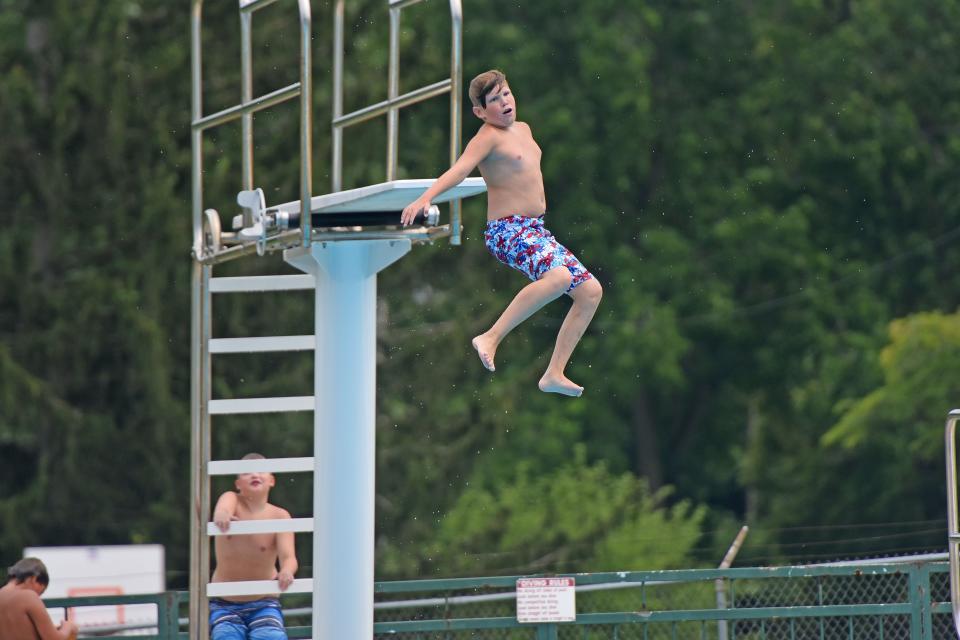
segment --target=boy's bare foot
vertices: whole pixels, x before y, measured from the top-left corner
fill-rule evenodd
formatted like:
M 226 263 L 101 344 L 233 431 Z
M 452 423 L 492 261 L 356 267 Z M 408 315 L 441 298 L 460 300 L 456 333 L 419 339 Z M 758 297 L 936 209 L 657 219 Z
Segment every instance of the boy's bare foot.
M 472 347 L 477 351 L 483 365 L 488 371 L 495 371 L 494 358 L 496 350 L 496 344 L 491 340 L 485 337 L 485 333 L 472 339 Z
M 540 380 L 538 385 L 541 391 L 552 393 L 557 393 L 573 397 L 580 397 L 583 391 L 583 387 L 577 385 L 563 375 L 557 376 L 550 374 L 545 374 Z

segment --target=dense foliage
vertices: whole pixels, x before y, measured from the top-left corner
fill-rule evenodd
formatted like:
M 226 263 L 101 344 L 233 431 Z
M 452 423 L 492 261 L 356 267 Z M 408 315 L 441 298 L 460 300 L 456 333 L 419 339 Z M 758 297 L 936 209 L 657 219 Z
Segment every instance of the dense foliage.
M 580 401 L 543 395 L 535 389 L 567 302 L 555 302 L 506 340 L 493 377 L 477 363 L 468 339 L 486 327 L 525 280 L 496 264 L 481 245 L 483 202 L 467 203 L 465 244 L 419 247 L 380 277 L 378 448 L 378 573 L 384 578 L 473 573 L 651 568 L 716 563 L 742 522 L 753 527 L 738 563 L 762 563 L 941 549 L 945 541 L 941 431 L 945 413 L 958 402 L 960 323 L 954 242 L 960 235 L 960 57 L 958 0 L 792 0 L 774 3 L 647 0 L 522 3 L 465 2 L 465 75 L 502 67 L 542 148 L 550 227 L 599 276 L 607 293 L 568 373 L 588 390 Z M 187 5 L 110 0 L 89 4 L 0 0 L 0 221 L 0 558 L 10 563 L 26 545 L 165 543 L 171 585 L 184 585 L 188 518 L 190 257 L 189 46 Z M 386 3 L 348 2 L 347 110 L 386 97 Z M 310 417 L 226 418 L 215 423 L 215 455 L 310 455 Z M 286 105 L 256 118 L 257 181 L 273 204 L 297 197 L 296 106 Z M 449 36 L 446 2 L 431 0 L 403 14 L 403 90 L 445 77 Z M 309 357 L 236 357 L 215 368 L 217 397 L 309 392 Z M 216 336 L 310 331 L 311 300 L 290 296 L 217 302 Z M 205 113 L 227 106 L 239 97 L 236 5 L 207 2 Z M 296 80 L 297 31 L 292 7 L 282 3 L 256 15 L 256 92 L 263 93 Z M 436 176 L 446 163 L 446 102 L 441 100 L 403 112 L 400 159 L 406 177 Z M 315 186 L 328 189 L 330 3 L 316 1 Z M 227 127 L 206 140 L 207 204 L 227 212 L 241 180 L 236 128 Z M 383 180 L 385 127 L 380 121 L 347 132 L 346 187 Z M 310 513 L 309 479 L 282 477 L 274 497 L 300 516 Z M 222 267 L 222 274 L 281 267 L 268 257 Z M 476 123 L 465 111 L 466 136 Z

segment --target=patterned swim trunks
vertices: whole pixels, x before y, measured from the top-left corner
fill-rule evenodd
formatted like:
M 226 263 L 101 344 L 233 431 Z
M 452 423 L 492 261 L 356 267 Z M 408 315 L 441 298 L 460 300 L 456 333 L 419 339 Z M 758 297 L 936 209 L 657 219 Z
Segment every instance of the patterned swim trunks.
M 543 215 L 535 217 L 516 215 L 512 215 L 487 222 L 484 236 L 486 247 L 500 262 L 520 271 L 535 282 L 552 269 L 565 266 L 571 274 L 571 283 L 567 293 L 593 276 L 571 252 L 557 241 L 544 225 Z
M 286 640 L 287 636 L 284 627 L 284 622 L 279 601 L 275 598 L 265 598 L 249 602 L 234 602 L 218 599 L 211 599 L 209 603 L 210 614 L 209 619 L 211 640 Z

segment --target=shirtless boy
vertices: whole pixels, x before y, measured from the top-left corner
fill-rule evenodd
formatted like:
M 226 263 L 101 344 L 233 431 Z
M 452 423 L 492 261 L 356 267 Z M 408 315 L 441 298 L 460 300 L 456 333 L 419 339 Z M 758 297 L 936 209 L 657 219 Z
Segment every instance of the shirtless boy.
M 298 565 L 295 553 L 294 534 L 289 532 L 273 534 L 219 535 L 215 542 L 216 568 L 211 582 L 222 582 L 262 580 L 277 580 L 279 592 L 286 590 L 293 581 Z M 210 600 L 210 638 L 214 640 L 286 640 L 284 623 L 277 595 L 241 596 Z M 235 483 L 236 491 L 228 491 L 221 495 L 214 508 L 213 521 L 221 531 L 228 532 L 231 521 L 250 520 L 287 519 L 291 517 L 288 511 L 268 503 L 269 491 L 276 483 L 271 473 L 245 473 L 237 476 Z M 244 460 L 263 459 L 263 455 L 252 453 L 244 456 Z
M 0 639 L 5 640 L 74 640 L 77 636 L 77 625 L 71 621 L 65 619 L 59 626 L 55 627 L 40 597 L 49 585 L 49 577 L 45 565 L 38 558 L 24 558 L 8 569 L 7 584 L 0 589 Z
M 417 200 L 405 208 L 401 217 L 402 225 L 411 224 L 416 215 L 430 206 L 433 198 L 461 182 L 477 166 L 489 189 L 485 244 L 499 261 L 524 273 L 533 282 L 521 289 L 490 329 L 474 338 L 472 344 L 484 366 L 492 372 L 495 368 L 494 358 L 500 343 L 509 332 L 543 306 L 565 293 L 572 298 L 573 303 L 560 329 L 552 356 L 546 371 L 539 381 L 540 390 L 579 397 L 584 389 L 564 376 L 565 366 L 596 310 L 602 295 L 602 287 L 572 253 L 556 241 L 544 225 L 546 203 L 540 163 L 541 152 L 528 125 L 516 119 L 516 102 L 505 77 L 500 71 L 492 70 L 475 77 L 468 88 L 474 113 L 483 123 L 458 160 Z

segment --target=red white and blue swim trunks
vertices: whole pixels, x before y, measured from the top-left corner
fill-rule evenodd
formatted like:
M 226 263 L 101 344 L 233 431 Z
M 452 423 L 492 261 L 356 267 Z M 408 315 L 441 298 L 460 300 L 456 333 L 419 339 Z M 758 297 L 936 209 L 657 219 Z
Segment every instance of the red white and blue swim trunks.
M 573 254 L 556 240 L 550 231 L 545 228 L 542 214 L 536 217 L 517 215 L 511 215 L 487 222 L 484 236 L 486 247 L 500 262 L 520 271 L 533 281 L 538 281 L 546 272 L 559 267 L 566 267 L 571 275 L 571 283 L 567 293 L 593 276 Z

